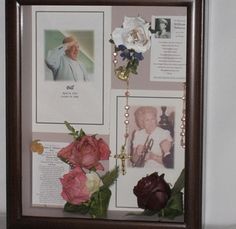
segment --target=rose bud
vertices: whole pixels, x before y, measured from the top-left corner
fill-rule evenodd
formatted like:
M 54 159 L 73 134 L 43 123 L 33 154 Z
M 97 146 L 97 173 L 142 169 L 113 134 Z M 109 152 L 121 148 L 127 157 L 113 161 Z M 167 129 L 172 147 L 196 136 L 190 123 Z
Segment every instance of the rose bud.
M 145 177 L 138 181 L 137 185 L 134 187 L 133 191 L 134 193 L 137 197 L 138 207 L 142 208 L 142 209 L 159 211 L 165 207 L 169 198 L 170 198 L 171 192 L 170 186 L 166 182 L 164 179 L 164 175 L 163 173 L 160 177 L 157 172 L 155 172 L 150 175 Z

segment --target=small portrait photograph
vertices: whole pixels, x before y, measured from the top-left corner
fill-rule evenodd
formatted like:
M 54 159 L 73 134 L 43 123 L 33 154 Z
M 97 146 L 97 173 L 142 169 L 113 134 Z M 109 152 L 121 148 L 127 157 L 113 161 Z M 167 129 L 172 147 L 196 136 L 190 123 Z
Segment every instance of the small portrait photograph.
M 138 168 L 174 168 L 174 135 L 175 107 L 165 106 L 132 106 L 130 109 L 131 120 L 130 127 L 130 145 L 129 143 L 130 151 L 130 160 L 128 164 L 129 167 Z
M 84 82 L 93 80 L 92 76 L 94 72 L 94 31 L 85 31 L 81 30 L 75 31 L 49 30 L 45 30 L 44 33 L 45 60 L 45 80 L 62 81 L 71 81 L 78 82 L 76 81 Z
M 155 38 L 159 38 L 166 39 L 171 38 L 171 19 L 167 18 L 156 18 L 155 21 Z

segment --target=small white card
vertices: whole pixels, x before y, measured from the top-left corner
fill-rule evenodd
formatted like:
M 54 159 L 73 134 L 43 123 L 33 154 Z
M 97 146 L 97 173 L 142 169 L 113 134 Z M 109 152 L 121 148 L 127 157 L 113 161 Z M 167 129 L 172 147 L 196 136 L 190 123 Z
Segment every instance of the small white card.
M 187 23 L 187 16 L 152 16 L 152 29 L 156 32 L 152 35 L 151 40 L 152 44 L 151 49 L 150 72 L 150 80 L 153 81 L 178 82 L 186 82 L 186 45 Z
M 59 179 L 66 173 L 69 171 L 69 166 L 65 163 L 60 160 L 57 156 L 57 152 L 62 148 L 68 145 L 68 143 L 54 142 L 40 142 L 44 147 L 44 151 L 41 155 L 33 151 L 32 160 L 32 205 L 40 207 L 63 207 L 65 203 L 61 196 L 62 187 Z

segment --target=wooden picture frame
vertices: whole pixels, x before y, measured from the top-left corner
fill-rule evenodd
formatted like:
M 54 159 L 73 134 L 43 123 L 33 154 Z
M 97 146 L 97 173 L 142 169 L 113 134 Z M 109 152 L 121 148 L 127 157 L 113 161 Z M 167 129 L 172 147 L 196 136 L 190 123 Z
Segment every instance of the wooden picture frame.
M 89 228 L 91 229 L 99 227 L 106 229 L 115 228 L 120 229 L 131 228 L 149 229 L 153 228 L 160 229 L 175 229 L 179 228 L 192 229 L 200 229 L 202 226 L 202 177 L 203 155 L 203 120 L 204 78 L 203 74 L 204 60 L 204 0 L 154 0 L 150 1 L 132 0 L 100 0 L 96 1 L 90 0 L 11 0 L 6 0 L 6 91 L 7 107 L 6 111 L 7 165 L 7 227 L 10 229 L 18 228 L 27 229 L 49 228 L 54 227 L 60 229 Z M 22 17 L 22 9 L 27 6 L 38 6 L 36 5 L 45 6 L 81 6 L 143 6 L 178 7 L 186 7 L 187 11 L 187 37 L 186 60 L 186 126 L 185 167 L 185 179 L 184 214 L 183 221 L 178 221 L 172 220 L 166 221 L 128 220 L 114 219 L 116 218 L 101 219 L 79 218 L 72 215 L 64 216 L 55 216 L 51 217 L 36 215 L 24 215 L 22 209 L 24 204 L 22 196 L 24 192 L 22 188 L 25 177 L 27 173 L 22 166 L 22 160 L 25 160 L 21 150 L 30 146 L 26 144 L 24 131 L 32 131 L 25 125 L 27 121 L 24 117 L 30 109 L 27 100 L 23 99 L 24 91 L 24 79 L 22 71 L 23 67 L 22 52 L 22 47 L 25 37 L 23 33 L 24 29 L 24 25 Z

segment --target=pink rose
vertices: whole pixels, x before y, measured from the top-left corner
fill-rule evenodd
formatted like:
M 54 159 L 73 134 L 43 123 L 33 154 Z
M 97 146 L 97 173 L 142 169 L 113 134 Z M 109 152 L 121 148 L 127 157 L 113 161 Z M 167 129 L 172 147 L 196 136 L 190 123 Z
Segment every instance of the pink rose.
M 108 160 L 111 152 L 108 146 L 105 141 L 101 138 L 98 140 L 98 145 L 100 153 L 100 159 L 103 160 Z
M 104 170 L 104 168 L 100 162 L 99 161 L 101 160 L 100 155 L 100 153 L 98 145 L 98 140 L 94 137 L 96 136 L 87 136 L 85 135 L 77 142 L 75 147 L 73 150 L 73 154 L 75 158 L 75 161 L 82 167 L 89 169 L 95 168 L 99 170 Z
M 80 138 L 80 139 L 73 142 L 69 145 L 58 152 L 58 157 L 69 164 L 73 167 L 79 166 L 87 169 L 91 169 L 94 168 L 98 170 L 104 170 L 103 166 L 100 162 L 100 160 L 108 160 L 110 154 L 110 150 L 108 146 L 103 139 L 100 138 L 98 141 L 95 136 L 84 135 L 84 136 Z
M 73 204 L 77 205 L 82 203 L 88 201 L 90 197 L 90 193 L 86 185 L 87 179 L 86 175 L 84 173 L 81 169 L 80 167 L 76 167 L 68 173 L 63 176 L 63 178 L 60 178 L 60 179 L 62 186 L 62 191 L 61 195 L 63 198 L 63 199 L 72 204 Z
M 75 144 L 75 142 L 70 143 L 68 146 L 67 146 L 63 148 L 59 151 L 57 155 L 61 160 L 66 162 L 72 165 L 72 166 L 76 164 L 75 163 L 72 152 Z

